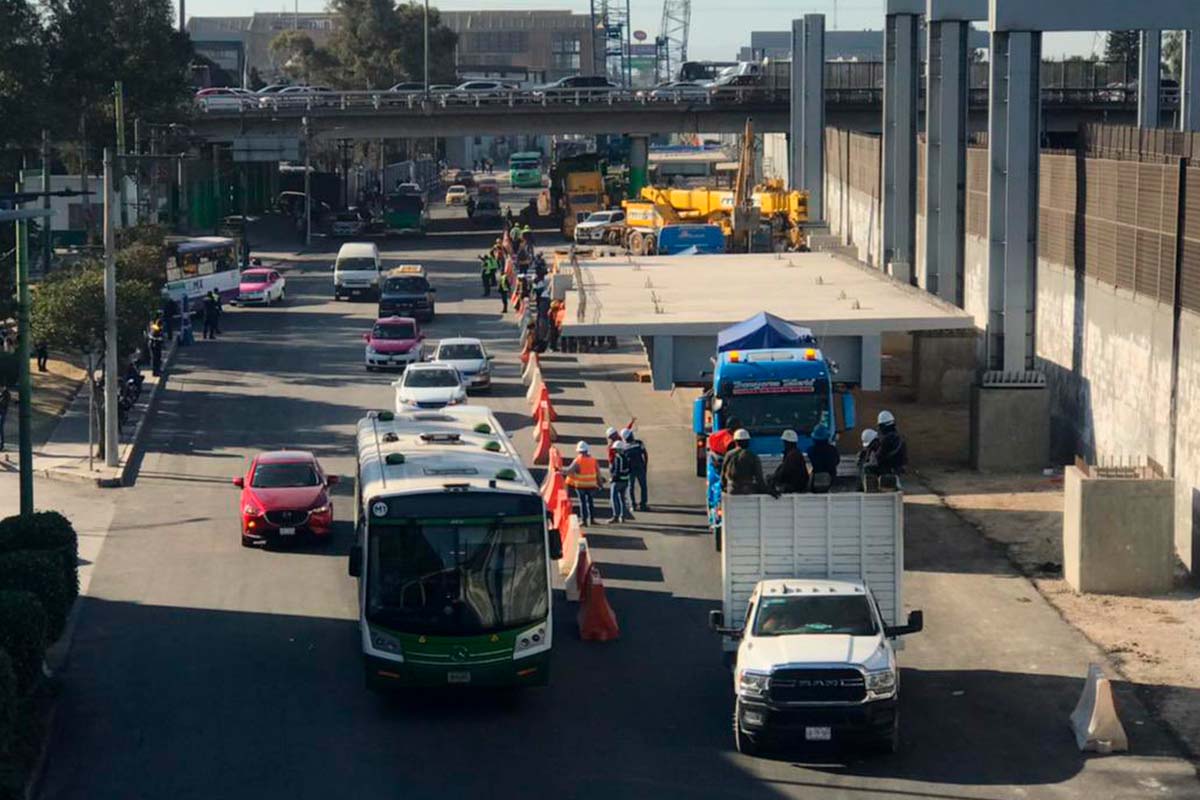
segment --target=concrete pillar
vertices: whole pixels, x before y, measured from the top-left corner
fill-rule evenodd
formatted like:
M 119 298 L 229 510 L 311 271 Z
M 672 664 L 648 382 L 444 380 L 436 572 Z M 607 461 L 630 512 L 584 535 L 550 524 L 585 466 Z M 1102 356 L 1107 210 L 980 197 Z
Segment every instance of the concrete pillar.
M 878 334 L 864 334 L 861 338 L 861 377 L 860 388 L 865 391 L 880 391 L 882 387 L 882 336 Z
M 1180 129 L 1187 131 L 1200 131 L 1200 30 L 1185 30 L 1183 41 L 1183 56 L 1180 87 Z
M 792 53 L 789 158 L 790 188 L 807 190 L 809 194 L 808 211 L 810 221 L 824 220 L 824 14 L 807 14 L 803 19 L 792 20 Z
M 958 306 L 962 306 L 967 106 L 967 35 L 969 24 L 961 21 L 929 19 L 928 24 L 928 41 L 925 185 L 925 289 Z
M 649 139 L 648 135 L 638 135 L 630 134 L 629 192 L 629 197 L 635 198 L 639 195 L 642 188 L 647 185 Z
M 1033 370 L 1035 352 L 1038 180 L 1040 125 L 1040 67 L 1041 33 L 1028 31 L 993 31 L 991 45 L 989 101 L 988 276 L 988 316 L 985 347 L 987 369 L 1014 372 Z
M 1161 34 L 1161 30 L 1141 30 L 1139 36 L 1139 68 L 1137 85 L 1138 89 L 1138 126 L 1142 128 L 1158 128 L 1160 123 Z
M 884 43 L 883 156 L 883 261 L 886 267 L 893 263 L 906 264 L 911 276 L 915 254 L 916 150 L 919 61 L 917 43 L 918 16 L 925 11 L 922 0 L 887 0 Z

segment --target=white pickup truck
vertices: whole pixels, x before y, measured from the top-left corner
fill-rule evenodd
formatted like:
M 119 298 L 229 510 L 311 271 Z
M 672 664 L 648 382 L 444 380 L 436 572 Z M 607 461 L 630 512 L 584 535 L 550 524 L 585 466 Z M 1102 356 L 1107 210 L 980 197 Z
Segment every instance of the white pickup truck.
M 710 626 L 723 635 L 723 647 L 732 663 L 735 697 L 733 730 L 737 751 L 751 755 L 765 742 L 853 742 L 893 753 L 898 745 L 899 672 L 893 640 L 923 628 L 922 611 L 912 611 L 901 625 L 903 557 L 903 496 L 899 493 L 787 494 L 776 500 L 766 495 L 724 496 L 723 609 L 710 612 Z

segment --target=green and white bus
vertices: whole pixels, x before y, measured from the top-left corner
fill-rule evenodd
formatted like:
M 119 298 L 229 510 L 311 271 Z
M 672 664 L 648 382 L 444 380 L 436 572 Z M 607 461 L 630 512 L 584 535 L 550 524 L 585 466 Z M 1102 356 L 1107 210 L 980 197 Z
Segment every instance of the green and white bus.
M 559 534 L 548 530 L 546 509 L 538 487 L 489 408 L 467 405 L 399 413 L 374 411 L 358 423 L 355 521 L 357 540 L 350 554 L 350 574 L 358 578 L 361 640 L 367 686 L 377 691 L 393 687 L 545 685 L 548 681 L 552 639 L 550 562 L 562 556 Z
M 536 151 L 514 153 L 509 157 L 510 180 L 512 187 L 542 188 L 542 173 L 541 168 L 542 154 Z

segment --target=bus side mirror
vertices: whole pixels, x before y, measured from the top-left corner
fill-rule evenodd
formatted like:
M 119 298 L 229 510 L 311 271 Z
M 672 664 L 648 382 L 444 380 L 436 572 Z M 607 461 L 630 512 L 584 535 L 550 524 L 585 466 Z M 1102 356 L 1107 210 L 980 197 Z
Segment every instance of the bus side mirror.
M 843 430 L 853 430 L 856 426 L 856 409 L 853 395 L 848 391 L 841 395 L 842 403 Z
M 722 610 L 710 610 L 709 615 L 709 627 L 714 631 L 724 627 L 724 618 Z
M 362 571 L 362 549 L 361 545 L 354 545 L 351 549 L 349 555 L 348 571 L 350 576 L 355 577 L 361 577 Z

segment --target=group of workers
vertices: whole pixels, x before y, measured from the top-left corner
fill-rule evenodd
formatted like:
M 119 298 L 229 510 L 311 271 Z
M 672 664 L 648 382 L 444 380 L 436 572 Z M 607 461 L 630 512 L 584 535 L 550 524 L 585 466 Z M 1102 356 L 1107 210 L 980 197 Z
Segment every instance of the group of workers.
M 774 496 L 807 492 L 828 492 L 833 484 L 841 457 L 832 440 L 832 433 L 826 424 L 817 424 L 810 434 L 811 443 L 805 452 L 799 449 L 799 435 L 791 428 L 782 432 L 782 459 L 769 480 L 764 475 L 761 460 L 749 447 L 751 435 L 736 419 L 731 419 L 728 426 L 709 437 L 708 448 L 712 458 L 719 464 L 723 490 L 732 494 L 770 494 Z M 858 456 L 859 483 L 866 489 L 898 488 L 896 477 L 907 466 L 907 445 L 897 429 L 894 415 L 885 409 L 877 416 L 877 428 L 867 429 L 862 434 L 862 447 Z
M 633 429 L 636 420 L 631 420 L 627 427 L 620 429 L 609 427 L 606 432 L 608 477 L 611 517 L 605 521 L 611 525 L 634 520 L 633 510 L 648 512 L 648 451 L 644 442 L 637 437 Z M 590 452 L 590 445 L 585 441 L 579 441 L 576 446 L 576 456 L 562 471 L 568 487 L 578 502 L 580 522 L 586 526 L 595 522 L 595 495 L 605 485 L 598 461 Z

